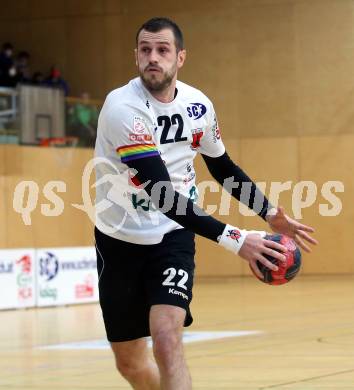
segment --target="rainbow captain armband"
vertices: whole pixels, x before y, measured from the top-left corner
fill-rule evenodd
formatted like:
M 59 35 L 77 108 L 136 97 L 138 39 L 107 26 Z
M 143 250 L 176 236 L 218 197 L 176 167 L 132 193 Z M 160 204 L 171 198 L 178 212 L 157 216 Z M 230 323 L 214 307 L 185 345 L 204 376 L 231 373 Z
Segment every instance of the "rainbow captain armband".
M 266 232 L 262 231 L 253 231 L 243 230 L 233 226 L 227 224 L 223 232 L 218 241 L 219 245 L 223 246 L 224 248 L 233 252 L 237 254 L 241 248 L 248 234 L 260 234 L 262 238 L 266 236 Z
M 159 156 L 159 153 L 155 144 L 134 144 L 132 145 L 128 145 L 117 148 L 117 152 L 120 157 L 122 162 L 125 163 L 132 160 L 149 157 L 154 156 Z

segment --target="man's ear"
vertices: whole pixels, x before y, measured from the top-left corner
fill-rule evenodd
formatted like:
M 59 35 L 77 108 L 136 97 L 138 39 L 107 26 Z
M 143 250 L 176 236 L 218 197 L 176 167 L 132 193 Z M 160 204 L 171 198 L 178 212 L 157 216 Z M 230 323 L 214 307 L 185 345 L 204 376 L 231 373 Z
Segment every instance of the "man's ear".
M 138 52 L 136 47 L 134 50 L 135 59 L 135 63 L 137 67 L 138 65 Z
M 178 68 L 181 68 L 183 66 L 186 59 L 186 57 L 187 53 L 185 49 L 183 49 L 179 51 L 177 55 L 177 64 Z

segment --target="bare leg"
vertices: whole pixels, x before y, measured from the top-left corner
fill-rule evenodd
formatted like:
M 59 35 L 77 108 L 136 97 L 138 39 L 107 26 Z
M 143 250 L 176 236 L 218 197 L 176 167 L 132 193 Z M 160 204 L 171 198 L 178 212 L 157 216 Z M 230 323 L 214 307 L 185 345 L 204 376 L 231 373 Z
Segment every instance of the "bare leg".
M 185 310 L 179 307 L 167 305 L 153 305 L 150 311 L 150 328 L 153 341 L 153 350 L 155 358 L 159 368 L 161 379 L 161 390 L 192 390 L 191 379 L 184 357 L 182 337 L 183 327 L 185 316 Z
M 150 355 L 147 346 L 147 342 L 145 338 L 141 338 L 135 340 L 124 342 L 116 342 L 110 343 L 115 356 L 116 366 L 121 375 L 128 381 L 135 390 L 160 390 L 160 378 L 157 365 L 156 364 Z

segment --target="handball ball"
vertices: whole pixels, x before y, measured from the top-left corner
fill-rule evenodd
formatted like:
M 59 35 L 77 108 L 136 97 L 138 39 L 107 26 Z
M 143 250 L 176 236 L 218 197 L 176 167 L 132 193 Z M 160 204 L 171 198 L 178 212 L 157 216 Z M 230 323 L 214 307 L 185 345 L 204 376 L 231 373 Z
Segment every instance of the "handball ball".
M 267 259 L 278 266 L 278 271 L 271 270 L 258 261 L 257 260 L 257 265 L 261 272 L 264 276 L 264 279 L 261 279 L 252 271 L 258 279 L 265 283 L 272 285 L 279 285 L 287 283 L 295 277 L 299 271 L 301 266 L 301 253 L 294 240 L 285 235 L 279 234 L 272 235 L 267 235 L 265 239 L 274 241 L 286 247 L 287 251 L 283 253 L 286 258 L 286 262 L 279 261 L 268 255 L 264 254 Z

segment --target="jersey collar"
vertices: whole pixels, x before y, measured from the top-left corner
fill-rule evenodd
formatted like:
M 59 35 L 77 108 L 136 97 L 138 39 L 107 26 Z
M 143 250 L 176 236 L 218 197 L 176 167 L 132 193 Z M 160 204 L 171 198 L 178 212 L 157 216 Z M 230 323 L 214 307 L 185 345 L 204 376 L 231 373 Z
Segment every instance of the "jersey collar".
M 179 99 L 180 95 L 180 91 L 178 90 L 178 86 L 179 82 L 177 80 L 176 85 L 175 96 L 174 100 L 168 103 L 165 103 L 161 102 L 154 97 L 146 88 L 143 83 L 140 77 L 137 77 L 135 80 L 143 92 L 146 98 L 147 102 L 151 102 L 154 106 L 157 106 L 162 108 L 166 108 L 174 106 Z

